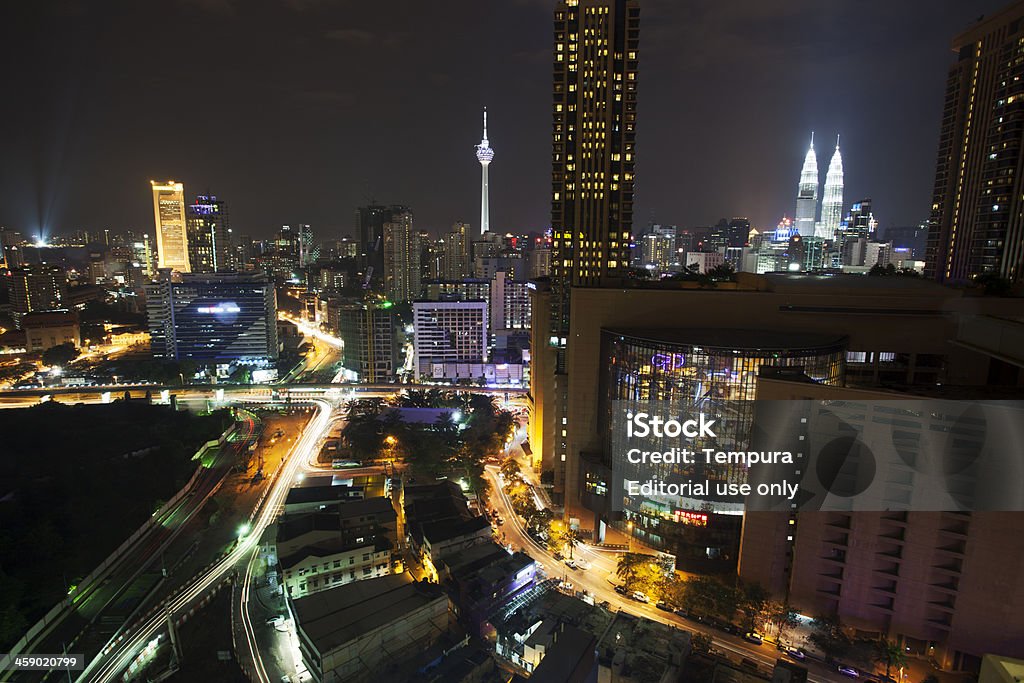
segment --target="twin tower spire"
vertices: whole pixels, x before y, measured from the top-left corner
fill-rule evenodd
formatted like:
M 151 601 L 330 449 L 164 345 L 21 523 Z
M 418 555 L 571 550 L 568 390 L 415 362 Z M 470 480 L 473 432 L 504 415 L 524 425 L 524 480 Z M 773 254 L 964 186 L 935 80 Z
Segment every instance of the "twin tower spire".
M 817 206 L 819 182 L 819 174 L 812 133 L 810 146 L 805 158 L 798 189 L 795 222 L 796 229 L 803 236 L 813 236 L 831 240 L 835 238 L 841 223 L 843 203 L 843 169 L 838 136 L 836 142 L 836 146 L 827 171 L 821 210 L 821 220 L 817 221 Z

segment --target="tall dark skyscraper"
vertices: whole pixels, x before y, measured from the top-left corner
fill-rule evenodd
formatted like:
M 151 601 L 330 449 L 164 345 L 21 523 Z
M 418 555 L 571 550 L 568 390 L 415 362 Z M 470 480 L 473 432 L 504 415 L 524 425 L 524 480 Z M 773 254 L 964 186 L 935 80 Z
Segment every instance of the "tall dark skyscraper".
M 1024 282 L 1024 200 L 1018 186 L 1024 139 L 1024 3 L 1018 2 L 978 23 L 954 38 L 952 46 L 958 60 L 949 70 L 940 136 L 926 258 L 926 275 L 939 280 L 964 280 L 988 273 L 1017 282 Z
M 227 206 L 223 200 L 213 195 L 198 195 L 192 203 L 186 206 L 186 219 L 189 259 L 192 272 L 205 273 L 224 272 L 234 270 L 232 258 L 231 236 Z
M 556 432 L 543 436 L 542 458 L 554 463 L 556 494 L 564 487 L 564 465 L 567 455 L 564 423 L 567 387 L 566 360 L 571 288 L 600 286 L 622 276 L 629 266 L 634 184 L 639 28 L 639 3 L 634 0 L 565 0 L 557 4 L 554 14 L 552 166 L 552 214 L 553 248 L 551 276 L 551 316 L 546 348 L 535 352 L 554 353 L 552 370 L 535 379 L 533 397 L 555 415 Z
M 372 285 L 380 285 L 384 280 L 384 224 L 391 223 L 395 214 L 401 214 L 410 211 L 407 207 L 395 205 L 387 206 L 372 204 L 367 206 L 358 208 L 355 213 L 356 224 L 355 232 L 359 240 L 360 248 L 360 265 L 364 270 L 364 281 Z

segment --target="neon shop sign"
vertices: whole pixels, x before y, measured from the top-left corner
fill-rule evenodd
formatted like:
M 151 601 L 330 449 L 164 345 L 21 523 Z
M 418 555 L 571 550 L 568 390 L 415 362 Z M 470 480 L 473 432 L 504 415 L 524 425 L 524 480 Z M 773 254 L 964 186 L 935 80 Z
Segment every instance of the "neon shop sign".
M 685 354 L 681 353 L 672 353 L 668 354 L 662 353 L 654 353 L 651 358 L 651 366 L 657 369 L 669 371 L 677 369 L 685 366 L 686 360 Z

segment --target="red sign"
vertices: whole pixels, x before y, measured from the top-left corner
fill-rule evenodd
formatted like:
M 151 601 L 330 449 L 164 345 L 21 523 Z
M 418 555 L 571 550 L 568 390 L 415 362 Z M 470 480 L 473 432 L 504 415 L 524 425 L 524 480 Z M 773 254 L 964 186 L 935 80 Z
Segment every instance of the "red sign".
M 675 521 L 686 524 L 697 526 L 707 526 L 708 522 L 708 514 L 704 513 L 688 511 L 689 510 L 675 510 L 674 513 Z

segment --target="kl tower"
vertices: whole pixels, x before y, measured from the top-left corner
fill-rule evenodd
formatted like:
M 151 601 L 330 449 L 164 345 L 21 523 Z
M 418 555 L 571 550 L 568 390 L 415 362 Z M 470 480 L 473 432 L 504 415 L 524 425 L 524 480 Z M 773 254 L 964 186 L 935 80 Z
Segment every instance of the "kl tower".
M 489 201 L 488 178 L 488 167 L 494 156 L 494 150 L 490 147 L 487 135 L 487 113 L 485 107 L 483 113 L 483 136 L 480 144 L 475 147 L 477 159 L 481 165 L 482 169 L 481 202 L 481 233 L 484 234 L 489 231 Z

